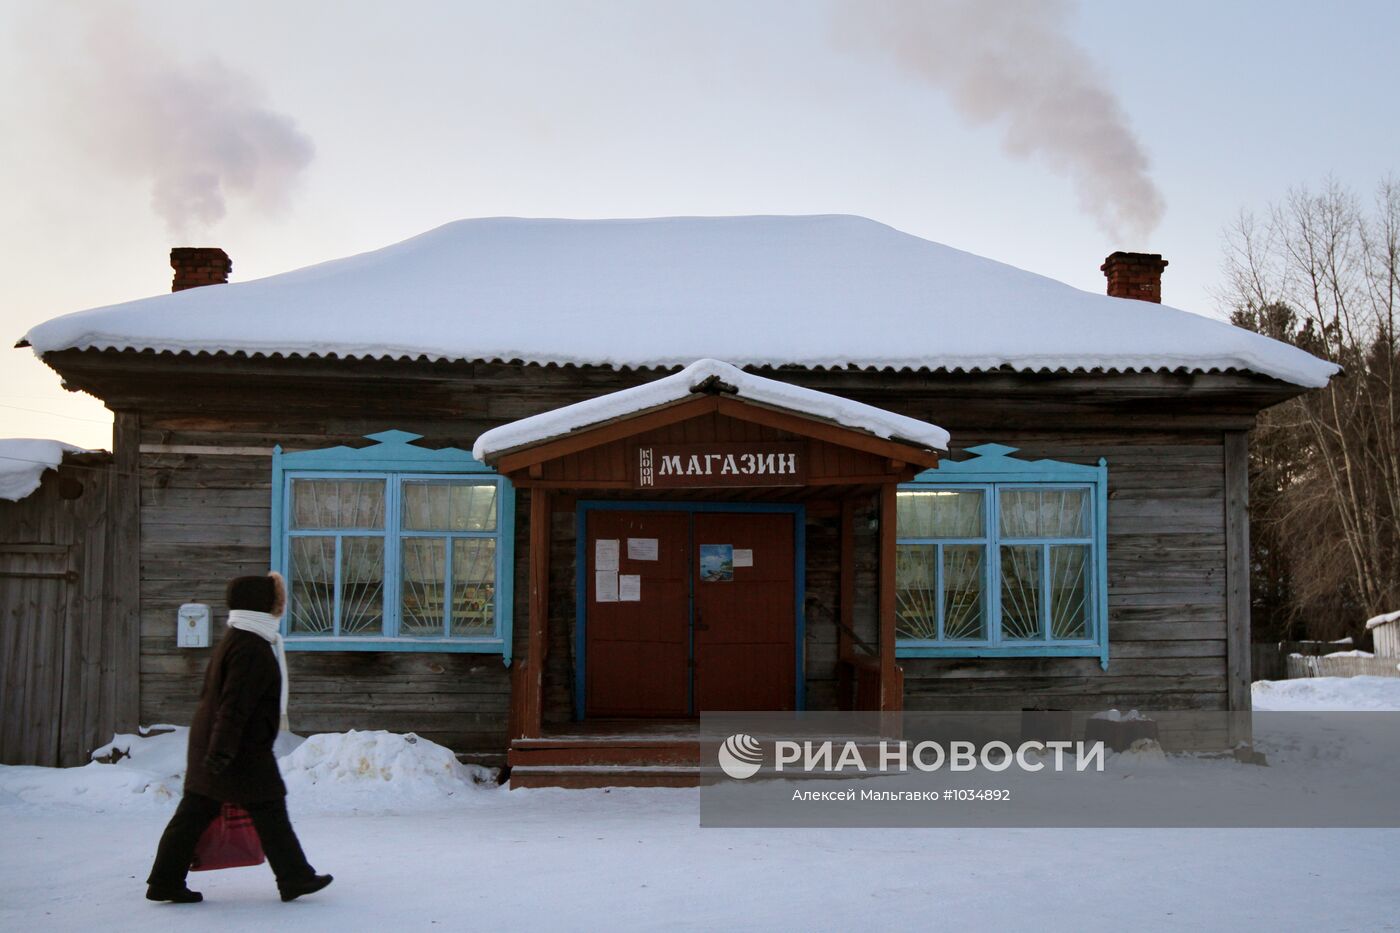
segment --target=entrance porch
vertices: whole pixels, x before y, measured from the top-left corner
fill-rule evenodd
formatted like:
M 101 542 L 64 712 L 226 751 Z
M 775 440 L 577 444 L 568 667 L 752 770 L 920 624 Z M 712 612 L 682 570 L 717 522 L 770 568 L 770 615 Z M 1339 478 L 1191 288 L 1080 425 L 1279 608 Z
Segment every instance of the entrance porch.
M 819 709 L 900 710 L 904 699 L 901 673 L 895 662 L 895 518 L 897 485 L 936 465 L 947 435 L 934 426 L 822 393 L 760 378 L 716 361 L 703 361 L 662 380 L 524 420 L 482 435 L 475 454 L 512 480 L 528 513 L 528 643 L 512 666 L 511 786 L 689 785 L 698 782 L 697 718 L 702 712 Z

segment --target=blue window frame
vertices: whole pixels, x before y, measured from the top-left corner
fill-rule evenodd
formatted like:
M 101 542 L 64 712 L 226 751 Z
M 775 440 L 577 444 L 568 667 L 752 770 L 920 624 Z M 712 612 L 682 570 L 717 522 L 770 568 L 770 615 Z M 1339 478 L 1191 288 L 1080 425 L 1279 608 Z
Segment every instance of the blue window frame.
M 285 453 L 277 446 L 273 459 L 272 540 L 273 563 L 286 578 L 290 597 L 282 628 L 288 650 L 406 650 L 497 653 L 510 662 L 513 582 L 514 492 L 509 482 L 459 448 L 432 450 L 412 444 L 421 436 L 397 430 L 367 436 L 376 444 L 363 448 L 342 447 Z
M 1015 448 L 989 443 L 969 449 L 970 460 L 944 462 L 899 488 L 897 522 L 897 655 L 901 657 L 975 657 L 1096 656 L 1107 669 L 1107 463 L 1091 466 L 1047 460 L 1028 461 L 1012 457 Z

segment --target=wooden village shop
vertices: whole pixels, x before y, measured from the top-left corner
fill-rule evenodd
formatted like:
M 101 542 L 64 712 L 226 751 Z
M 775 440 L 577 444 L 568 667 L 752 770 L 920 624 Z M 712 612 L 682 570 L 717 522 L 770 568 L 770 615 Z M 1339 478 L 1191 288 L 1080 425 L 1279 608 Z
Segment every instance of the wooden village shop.
M 115 563 L 116 587 L 133 594 L 128 652 L 139 675 L 122 712 L 127 724 L 189 721 L 212 641 L 223 627 L 222 586 L 229 576 L 278 568 L 288 577 L 292 728 L 299 732 L 356 729 L 414 731 L 472 757 L 511 762 L 513 786 L 695 781 L 694 717 L 716 710 L 1249 708 L 1246 435 L 1259 411 L 1327 381 L 1333 366 L 1266 338 L 1159 304 L 1162 258 L 1117 252 L 1104 263 L 1109 295 L 1096 295 L 853 217 L 744 217 L 611 221 L 463 220 L 377 252 L 247 283 L 186 287 L 228 277 L 221 250 L 175 250 L 176 293 L 55 318 L 26 337 L 69 387 L 97 394 L 117 415 L 109 520 L 126 529 L 131 553 Z M 209 638 L 183 630 L 191 603 L 212 607 Z

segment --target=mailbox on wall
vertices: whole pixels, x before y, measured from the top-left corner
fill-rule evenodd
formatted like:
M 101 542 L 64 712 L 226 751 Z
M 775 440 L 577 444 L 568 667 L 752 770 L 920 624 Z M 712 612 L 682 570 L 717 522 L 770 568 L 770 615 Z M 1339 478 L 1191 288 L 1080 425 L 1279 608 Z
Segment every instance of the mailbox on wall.
M 204 648 L 210 645 L 210 609 L 207 604 L 197 603 L 188 603 L 180 606 L 178 613 L 177 645 L 182 648 Z

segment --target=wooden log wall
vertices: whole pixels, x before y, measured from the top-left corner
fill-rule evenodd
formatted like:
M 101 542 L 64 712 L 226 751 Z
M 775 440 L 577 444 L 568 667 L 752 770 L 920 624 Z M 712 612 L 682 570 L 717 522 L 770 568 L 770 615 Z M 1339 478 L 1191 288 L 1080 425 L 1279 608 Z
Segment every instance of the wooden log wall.
M 1026 376 L 779 371 L 772 375 L 933 421 L 951 429 L 956 448 L 994 441 L 1021 447 L 1024 456 L 1110 463 L 1110 669 L 1101 672 L 1095 659 L 905 660 L 907 708 L 1017 708 L 1021 706 L 1220 708 L 1246 692 L 1237 682 L 1248 661 L 1229 665 L 1229 647 L 1242 644 L 1241 589 L 1227 587 L 1227 540 L 1240 541 L 1242 525 L 1226 526 L 1226 512 L 1241 502 L 1226 496 L 1225 433 L 1246 430 L 1257 407 L 1293 393 L 1288 387 L 1241 375 Z M 266 571 L 269 555 L 270 453 L 277 442 L 290 450 L 363 443 L 361 436 L 392 427 L 422 434 L 426 445 L 467 447 L 486 427 L 655 378 L 659 372 L 475 364 L 216 358 L 192 360 L 132 354 L 78 354 L 64 358 L 65 378 L 139 411 L 140 709 L 142 721 L 188 721 L 208 652 L 175 649 L 175 608 L 186 600 L 208 601 L 220 618 L 223 582 L 233 574 Z M 497 657 L 448 654 L 335 652 L 292 654 L 293 725 L 300 730 L 362 728 L 412 730 L 460 749 L 504 747 L 510 678 Z M 561 495 L 552 517 L 549 654 L 546 665 L 546 721 L 568 715 L 571 701 L 574 512 Z M 828 706 L 835 649 L 836 577 L 822 554 L 836 556 L 836 512 L 809 513 L 808 690 L 812 707 Z M 857 622 L 874 643 L 876 556 L 867 505 L 857 527 Z M 525 654 L 528 508 L 521 507 L 517 525 L 515 656 Z
M 1222 432 L 1013 432 L 967 429 L 956 434 L 958 447 L 996 441 L 1020 448 L 1019 456 L 1092 464 L 1105 457 L 1109 465 L 1108 545 L 1110 667 L 1102 671 L 1097 658 L 955 659 L 900 659 L 906 675 L 906 708 L 926 710 L 998 710 L 1036 707 L 1084 710 L 1135 709 L 1229 709 L 1225 467 Z
M 176 615 L 182 602 L 205 602 L 213 609 L 213 643 L 223 634 L 224 586 L 235 575 L 267 573 L 270 561 L 271 448 L 289 438 L 275 426 L 230 425 L 174 430 L 162 418 L 152 417 L 143 422 L 141 468 L 140 613 L 140 714 L 143 722 L 189 723 L 212 649 L 181 649 L 176 646 Z M 462 752 L 504 749 L 509 700 L 509 672 L 499 656 L 440 652 L 347 652 L 289 652 L 290 723 L 296 733 L 377 729 L 416 733 Z M 363 438 L 330 424 L 320 435 L 295 434 L 289 440 L 295 447 L 315 448 L 347 443 L 364 445 Z M 450 439 L 469 448 L 472 438 Z
M 110 455 L 68 455 L 60 469 L 44 473 L 39 489 L 19 502 L 0 502 L 0 711 L 0 763 L 71 767 L 86 762 L 92 750 L 110 740 L 115 732 L 132 730 L 136 724 L 135 693 L 136 675 L 134 631 L 123 624 L 113 586 L 118 560 L 110 509 L 118 479 Z

